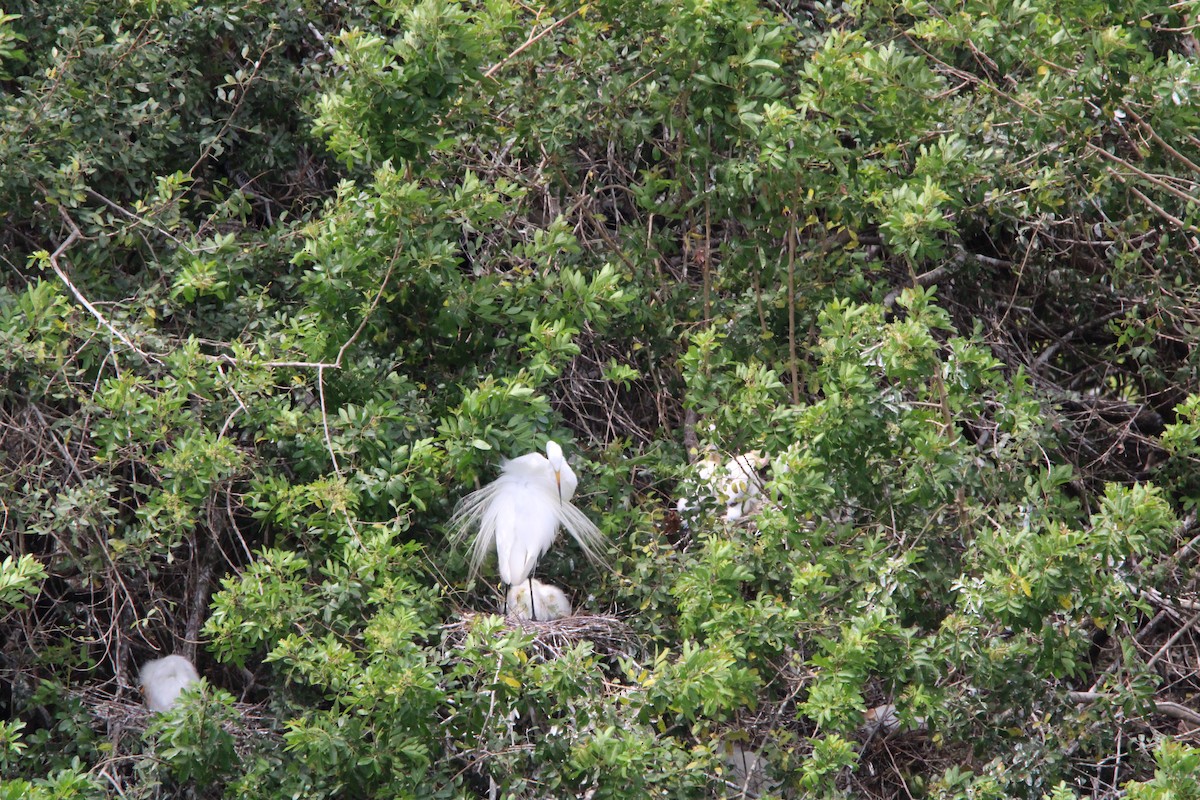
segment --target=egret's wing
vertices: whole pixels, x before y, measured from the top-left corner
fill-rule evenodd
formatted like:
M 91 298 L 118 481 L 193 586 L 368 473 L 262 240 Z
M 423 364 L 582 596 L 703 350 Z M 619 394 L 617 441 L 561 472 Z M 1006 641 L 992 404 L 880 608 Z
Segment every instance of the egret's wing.
M 495 540 L 498 568 L 502 582 L 511 586 L 527 577 L 531 569 L 521 566 L 527 557 L 524 545 L 518 534 L 518 517 L 511 486 L 508 491 L 499 493 L 493 502 L 486 518 L 491 528 L 495 530 Z
M 511 545 L 501 553 L 501 538 L 496 539 L 502 580 L 507 583 L 514 584 L 526 580 L 534 570 L 538 562 L 554 542 L 559 524 L 559 518 L 556 512 L 557 500 L 553 503 L 533 486 L 527 483 L 517 483 L 514 487 L 511 506 L 513 518 L 511 540 Z
M 556 514 L 560 523 L 580 546 L 587 558 L 594 563 L 610 568 L 608 563 L 602 552 L 606 545 L 606 541 L 602 533 L 586 515 L 570 502 L 563 502 L 556 506 Z
M 471 578 L 475 576 L 483 562 L 495 546 L 497 530 L 496 510 L 495 506 L 497 498 L 503 491 L 504 485 L 499 481 L 495 481 L 462 498 L 449 523 L 453 531 L 450 542 L 456 547 L 462 547 L 473 531 L 476 531 L 469 555 L 470 570 Z

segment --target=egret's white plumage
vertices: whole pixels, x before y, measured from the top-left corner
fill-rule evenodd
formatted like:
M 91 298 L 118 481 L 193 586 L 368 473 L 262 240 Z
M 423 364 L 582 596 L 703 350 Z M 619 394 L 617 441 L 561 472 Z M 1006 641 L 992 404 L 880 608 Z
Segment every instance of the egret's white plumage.
M 570 502 L 578 483 L 558 444 L 550 440 L 546 446 L 546 455 L 531 453 L 503 462 L 500 476 L 492 482 L 464 498 L 451 520 L 455 542 L 463 542 L 472 530 L 477 530 L 470 554 L 471 573 L 475 574 L 493 548 L 497 554 L 500 579 L 509 587 L 527 580 L 541 557 L 553 543 L 560 525 L 577 541 L 587 557 L 596 563 L 605 563 L 600 553 L 603 543 L 601 532 L 583 513 Z
M 155 712 L 164 712 L 171 708 L 184 688 L 199 681 L 199 676 L 195 668 L 187 658 L 177 655 L 171 655 L 147 662 L 141 667 L 139 679 L 148 709 Z
M 903 730 L 908 731 L 914 731 L 925 730 L 927 726 L 925 718 L 920 716 L 914 717 L 909 725 L 902 720 L 897 705 L 888 703 L 867 709 L 864 716 L 864 721 L 859 729 L 865 735 L 868 740 L 877 735 L 889 736 Z
M 511 586 L 507 595 L 507 611 L 519 619 L 533 619 L 536 610 L 536 620 L 549 621 L 571 616 L 573 608 L 565 593 L 557 587 L 532 578 Z M 532 594 L 533 604 L 529 603 Z
M 729 521 L 735 521 L 758 510 L 762 503 L 762 482 L 756 471 L 770 462 L 760 453 L 756 451 L 735 456 L 726 464 L 724 477 L 717 485 L 726 505 L 725 519 Z
M 733 522 L 753 514 L 761 507 L 763 500 L 763 481 L 757 472 L 770 462 L 759 450 L 738 455 L 723 464 L 716 450 L 711 450 L 694 465 L 695 486 L 702 496 L 706 496 L 725 506 L 724 519 Z M 677 502 L 677 509 L 680 514 L 694 513 L 697 503 L 689 497 L 681 497 Z

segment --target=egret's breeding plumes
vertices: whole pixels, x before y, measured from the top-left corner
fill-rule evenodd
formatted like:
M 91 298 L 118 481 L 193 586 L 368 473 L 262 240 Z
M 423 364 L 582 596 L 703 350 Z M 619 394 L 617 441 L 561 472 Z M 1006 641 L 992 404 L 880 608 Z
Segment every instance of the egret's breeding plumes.
M 531 577 L 527 581 L 512 586 L 507 593 L 507 612 L 519 619 L 537 619 L 541 621 L 550 621 L 572 616 L 572 606 L 565 593 L 557 587 L 543 582 Z M 537 617 L 533 616 L 536 608 Z
M 604 564 L 600 551 L 604 543 L 599 529 L 570 501 L 577 486 L 577 478 L 565 460 L 558 443 L 548 441 L 545 454 L 531 453 L 503 462 L 500 476 L 496 480 L 464 498 L 451 521 L 456 542 L 463 541 L 473 528 L 477 530 L 470 554 L 471 571 L 473 576 L 492 549 L 496 551 L 501 581 L 510 587 L 528 580 L 541 556 L 548 550 L 555 539 L 560 525 L 577 541 L 587 557 L 594 562 Z M 536 595 L 531 615 L 536 619 Z
M 199 681 L 199 676 L 195 668 L 187 658 L 177 655 L 171 655 L 147 662 L 141 668 L 139 679 L 146 704 L 151 711 L 164 712 L 171 708 L 184 688 Z

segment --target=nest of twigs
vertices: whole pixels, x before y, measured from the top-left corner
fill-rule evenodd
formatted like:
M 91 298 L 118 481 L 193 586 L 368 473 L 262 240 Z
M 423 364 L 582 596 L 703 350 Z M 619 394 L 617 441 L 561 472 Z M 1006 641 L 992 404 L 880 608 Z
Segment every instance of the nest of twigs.
M 531 650 L 547 659 L 561 657 L 567 648 L 582 641 L 592 641 L 597 653 L 604 655 L 633 657 L 641 651 L 641 642 L 631 627 L 616 616 L 578 613 L 560 619 L 545 621 L 533 621 L 509 615 L 504 618 L 507 626 L 532 635 Z M 493 615 L 465 610 L 456 621 L 445 624 L 443 628 L 450 643 L 459 644 L 464 641 L 468 633 L 483 619 Z
M 125 732 L 141 735 L 158 714 L 149 710 L 140 700 L 134 701 L 118 694 L 114 694 L 101 687 L 91 687 L 72 692 L 73 696 L 89 709 L 96 720 L 104 725 L 112 741 L 118 743 Z M 252 754 L 263 738 L 279 737 L 275 719 L 267 714 L 263 705 L 234 702 L 236 716 L 222 721 L 222 729 L 232 737 L 235 750 L 239 757 L 245 758 Z

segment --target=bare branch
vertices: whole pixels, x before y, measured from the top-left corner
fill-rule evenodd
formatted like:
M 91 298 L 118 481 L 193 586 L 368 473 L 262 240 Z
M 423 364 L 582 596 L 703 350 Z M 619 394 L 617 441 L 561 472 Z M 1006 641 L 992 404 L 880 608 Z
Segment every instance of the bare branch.
M 83 294 L 70 279 L 58 261 L 72 245 L 81 238 L 81 231 L 60 204 L 57 208 L 61 216 L 71 233 L 49 257 L 49 262 L 54 272 L 75 297 L 77 301 L 87 309 L 97 321 L 115 337 L 146 362 L 161 363 L 161 359 L 156 355 L 146 353 L 138 347 L 112 324 Z
M 525 42 L 486 71 L 482 77 L 492 78 L 495 73 L 514 58 L 553 31 L 580 14 L 583 9 L 579 8 L 551 24 L 535 35 L 532 31 Z
M 1152 701 L 1156 712 L 1177 719 L 1182 720 L 1196 726 L 1200 727 L 1200 714 L 1178 703 L 1167 701 L 1157 701 Z M 1117 699 L 1114 694 L 1091 691 L 1085 692 L 1073 691 L 1068 693 L 1068 698 L 1074 703 L 1083 704 L 1106 700 Z

